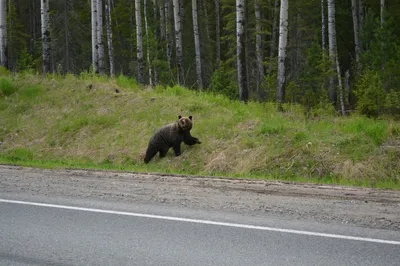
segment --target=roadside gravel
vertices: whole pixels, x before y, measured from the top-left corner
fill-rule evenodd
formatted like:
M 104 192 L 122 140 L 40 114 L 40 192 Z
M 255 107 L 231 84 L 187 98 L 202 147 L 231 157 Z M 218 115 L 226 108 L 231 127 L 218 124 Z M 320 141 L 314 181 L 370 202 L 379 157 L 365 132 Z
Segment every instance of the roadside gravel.
M 17 193 L 22 192 L 34 195 L 44 195 L 75 198 L 89 198 L 113 200 L 126 203 L 132 202 L 157 204 L 169 206 L 196 208 L 206 210 L 223 210 L 248 215 L 261 215 L 269 214 L 286 219 L 311 220 L 327 224 L 334 223 L 349 224 L 381 229 L 400 230 L 400 191 L 323 185 L 305 184 L 271 181 L 232 179 L 215 178 L 192 176 L 176 176 L 152 174 L 86 170 L 52 170 L 0 165 L 0 193 Z

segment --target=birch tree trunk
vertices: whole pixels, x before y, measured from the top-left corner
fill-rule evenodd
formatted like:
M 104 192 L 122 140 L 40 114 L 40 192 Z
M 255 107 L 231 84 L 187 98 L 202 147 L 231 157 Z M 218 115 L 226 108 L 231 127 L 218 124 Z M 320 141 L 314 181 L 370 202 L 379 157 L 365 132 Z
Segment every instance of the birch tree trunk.
M 236 0 L 236 19 L 237 53 L 237 70 L 239 93 L 239 97 L 240 101 L 247 103 L 249 94 L 248 90 L 247 81 L 246 59 L 245 50 L 245 42 L 246 44 L 245 35 L 245 0 Z
M 103 75 L 105 71 L 104 70 L 104 54 L 103 35 L 103 7 L 102 0 L 97 0 L 97 36 L 98 56 L 98 70 L 100 75 Z
M 333 73 L 336 69 L 337 74 L 340 106 L 341 107 L 342 115 L 345 115 L 344 103 L 343 94 L 342 84 L 340 72 L 340 67 L 337 54 L 336 28 L 335 25 L 335 5 L 334 0 L 328 0 L 328 23 L 329 45 L 329 55 L 332 65 L 332 69 Z M 329 95 L 329 100 L 335 104 L 336 100 L 336 94 L 334 77 L 333 74 L 330 78 Z
M 220 9 L 219 0 L 214 0 L 215 6 L 215 10 L 216 36 L 216 69 L 219 69 L 220 67 L 220 60 L 221 56 L 220 49 Z
M 91 21 L 92 41 L 92 61 L 93 69 L 94 73 L 98 73 L 98 55 L 97 36 L 97 0 L 91 0 Z
M 335 21 L 335 13 L 333 0 L 327 0 L 328 4 L 328 23 L 329 55 L 331 63 L 331 67 L 332 71 L 335 71 L 336 58 L 335 52 L 336 48 L 336 42 Z M 335 79 L 333 73 L 330 77 L 330 81 L 328 95 L 330 102 L 334 104 L 335 106 L 336 100 Z
M 143 84 L 143 75 L 144 71 L 143 64 L 143 42 L 142 35 L 141 14 L 141 5 L 140 0 L 135 0 L 135 4 L 136 24 L 136 28 L 137 48 L 137 59 L 138 67 L 137 72 L 138 70 L 137 76 L 137 80 L 139 84 Z
M 284 88 L 283 88 L 285 80 L 285 69 L 286 49 L 287 45 L 288 27 L 288 4 L 289 6 L 288 0 L 281 0 L 280 14 L 279 33 L 278 61 L 278 68 L 277 87 L 277 91 L 276 95 L 277 99 L 278 107 L 280 110 L 284 99 Z
M 274 4 L 273 15 L 272 34 L 271 38 L 270 53 L 269 58 L 270 56 L 269 65 L 269 69 L 268 71 L 270 75 L 272 72 L 272 68 L 273 64 L 272 64 L 274 56 L 275 56 L 275 49 L 277 30 L 276 31 L 278 20 L 278 0 L 275 0 Z
M 203 88 L 202 75 L 201 59 L 200 42 L 199 32 L 197 10 L 197 0 L 192 0 L 192 7 L 193 27 L 193 31 L 194 37 L 196 65 L 197 82 L 197 86 L 200 90 Z
M 360 47 L 359 28 L 358 16 L 357 7 L 357 0 L 351 0 L 352 9 L 353 27 L 354 35 L 355 51 L 355 55 L 356 63 L 358 66 L 360 55 Z
M 256 49 L 257 63 L 257 67 L 258 73 L 256 81 L 256 86 L 257 94 L 259 94 L 260 84 L 263 82 L 264 78 L 264 71 L 263 58 L 262 41 L 262 37 L 261 33 L 262 29 L 261 24 L 261 16 L 259 0 L 254 0 L 255 15 L 256 21 Z
M 166 41 L 166 52 L 168 65 L 170 72 L 172 69 L 172 38 L 171 40 L 172 35 L 172 31 L 170 23 L 171 19 L 170 18 L 170 0 L 165 0 L 164 6 L 165 10 L 165 21 Z
M 1 66 L 8 67 L 7 52 L 7 19 L 6 21 L 7 16 L 6 11 L 6 0 L 0 0 L 0 62 Z
M 149 37 L 150 39 L 149 33 L 147 19 L 147 0 L 144 0 L 144 9 L 143 7 L 144 13 L 145 28 L 146 36 L 146 55 L 148 67 L 149 75 L 149 85 L 152 86 L 153 86 L 152 67 L 150 58 L 150 54 Z
M 42 41 L 42 48 L 43 68 L 43 72 L 44 74 L 49 72 L 50 70 L 50 58 L 51 48 L 50 44 L 51 40 L 50 40 L 49 19 L 49 0 L 41 0 L 41 19 L 42 27 L 41 25 Z
M 182 37 L 182 23 L 181 19 L 182 19 L 181 15 L 180 0 L 173 0 L 174 22 L 175 30 L 176 52 L 176 57 L 178 80 L 178 84 L 180 85 L 184 85 L 184 77 L 183 58 Z
M 111 14 L 111 0 L 106 0 L 105 4 L 106 26 L 107 42 L 109 59 L 110 69 L 110 76 L 113 77 L 115 76 L 114 57 L 113 46 L 112 21 Z

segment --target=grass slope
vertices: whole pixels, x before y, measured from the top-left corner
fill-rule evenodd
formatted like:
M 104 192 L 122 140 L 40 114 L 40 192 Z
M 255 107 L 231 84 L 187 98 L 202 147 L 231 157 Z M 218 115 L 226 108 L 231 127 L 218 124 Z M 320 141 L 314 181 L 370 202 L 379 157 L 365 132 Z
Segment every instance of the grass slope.
M 94 77 L 88 73 L 77 76 L 48 76 L 44 78 L 36 75 L 19 73 L 15 75 L 6 74 L 0 77 L 0 163 L 4 163 L 48 167 L 79 167 L 103 169 L 112 169 L 205 175 L 218 175 L 238 177 L 287 180 L 305 182 L 332 183 L 390 188 L 400 188 L 400 123 L 389 120 L 375 120 L 360 116 L 339 117 L 322 112 L 310 119 L 305 117 L 300 106 L 286 106 L 285 112 L 279 114 L 273 104 L 252 102 L 246 105 L 237 101 L 232 101 L 222 96 L 188 90 L 177 86 L 171 87 L 141 88 L 132 80 L 122 76 L 115 79 Z M 203 144 L 190 147 L 182 145 L 183 155 L 174 158 L 172 149 L 164 159 L 155 158 L 147 166 L 142 161 L 150 136 L 161 126 L 176 120 L 179 114 L 193 115 L 194 123 L 192 134 L 201 140 Z

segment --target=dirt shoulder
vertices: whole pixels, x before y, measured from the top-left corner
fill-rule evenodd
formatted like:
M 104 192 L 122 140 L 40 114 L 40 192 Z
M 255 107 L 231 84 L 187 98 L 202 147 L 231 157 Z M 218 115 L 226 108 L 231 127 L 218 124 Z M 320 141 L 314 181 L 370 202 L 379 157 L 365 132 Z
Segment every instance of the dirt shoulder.
M 283 218 L 312 220 L 324 223 L 342 223 L 373 228 L 400 230 L 400 191 L 334 186 L 290 183 L 270 181 L 227 179 L 186 176 L 174 176 L 150 174 L 84 170 L 51 170 L 0 165 L 0 193 L 14 193 L 23 192 L 35 195 L 44 195 L 75 198 L 98 198 L 127 202 L 154 203 L 177 207 L 182 206 L 207 210 L 225 210 L 243 214 L 254 215 L 268 214 Z

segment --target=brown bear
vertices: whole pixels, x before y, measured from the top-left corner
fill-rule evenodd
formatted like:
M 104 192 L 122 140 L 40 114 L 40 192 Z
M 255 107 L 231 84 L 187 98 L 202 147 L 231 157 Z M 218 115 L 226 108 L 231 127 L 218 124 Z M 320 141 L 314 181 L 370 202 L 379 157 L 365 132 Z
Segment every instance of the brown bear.
M 169 149 L 172 147 L 177 157 L 181 154 L 180 146 L 183 141 L 187 145 L 201 144 L 198 138 L 191 136 L 190 131 L 192 128 L 193 123 L 192 120 L 192 116 L 186 117 L 182 117 L 180 114 L 177 121 L 173 123 L 167 125 L 159 129 L 150 139 L 144 160 L 146 164 L 159 152 L 159 157 L 161 158 L 165 157 Z

